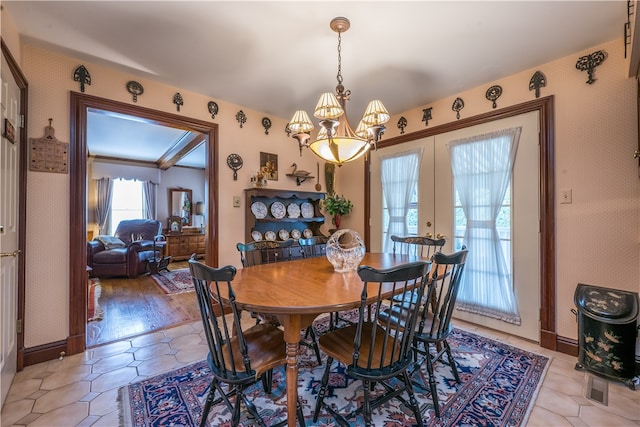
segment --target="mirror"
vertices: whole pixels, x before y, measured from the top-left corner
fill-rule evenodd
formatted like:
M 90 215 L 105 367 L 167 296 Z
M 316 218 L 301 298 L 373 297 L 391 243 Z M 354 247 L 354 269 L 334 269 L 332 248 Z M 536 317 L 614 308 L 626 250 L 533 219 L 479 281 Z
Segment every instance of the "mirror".
M 176 188 L 169 188 L 169 212 L 171 216 L 182 218 L 182 226 L 190 226 L 192 222 L 191 220 L 192 216 L 192 189 Z

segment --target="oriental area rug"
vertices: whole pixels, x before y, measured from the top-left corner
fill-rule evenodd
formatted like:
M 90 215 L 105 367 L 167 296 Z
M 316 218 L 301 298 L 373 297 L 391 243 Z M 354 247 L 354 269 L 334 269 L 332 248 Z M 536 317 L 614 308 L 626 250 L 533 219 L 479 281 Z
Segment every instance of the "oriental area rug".
M 455 328 L 449 340 L 461 379 L 461 384 L 456 384 L 449 366 L 437 362 L 435 369 L 441 417 L 435 418 L 432 399 L 428 391 L 428 376 L 425 367 L 412 375 L 415 381 L 427 385 L 425 389 L 414 387 L 425 426 L 525 426 L 549 362 L 548 358 Z M 199 425 L 204 401 L 209 390 L 211 375 L 205 360 L 197 363 L 123 387 L 119 391 L 120 419 L 122 425 L 139 427 L 176 425 L 185 426 Z M 338 424 L 323 411 L 316 423 L 313 422 L 313 412 L 324 366 L 318 366 L 312 350 L 302 345 L 300 351 L 298 392 L 307 426 L 334 427 Z M 267 426 L 286 420 L 286 376 L 283 367 L 274 370 L 272 395 L 265 394 L 260 382 L 250 388 L 248 396 L 254 402 Z M 356 401 L 361 402 L 361 383 L 354 381 L 346 375 L 344 367 L 334 362 L 326 402 L 333 402 L 337 409 L 347 409 Z M 397 400 L 393 399 L 372 413 L 374 426 L 415 426 L 415 420 L 411 412 Z M 230 426 L 231 415 L 223 403 L 212 406 L 208 420 L 210 426 Z M 240 427 L 258 425 L 248 415 L 243 406 Z M 352 426 L 363 426 L 362 416 L 350 421 Z M 326 325 L 318 324 L 318 333 L 326 329 Z
M 150 276 L 156 285 L 166 294 L 175 294 L 185 292 L 193 291 L 194 288 L 189 268 L 187 268 L 161 272 Z

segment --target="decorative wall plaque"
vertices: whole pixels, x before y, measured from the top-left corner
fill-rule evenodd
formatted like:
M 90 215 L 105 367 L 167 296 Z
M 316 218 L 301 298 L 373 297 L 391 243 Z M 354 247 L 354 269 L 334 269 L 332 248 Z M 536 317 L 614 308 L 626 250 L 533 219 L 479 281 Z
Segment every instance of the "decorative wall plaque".
M 51 126 L 45 127 L 45 136 L 38 138 L 29 138 L 29 154 L 30 152 L 29 166 L 31 171 L 43 172 L 68 173 L 68 169 L 69 143 L 58 141 L 54 135 L 54 130 Z
M 265 129 L 265 134 L 269 135 L 269 129 L 272 125 L 271 121 L 268 117 L 264 117 L 262 120 L 262 124 Z
M 128 81 L 126 85 L 127 90 L 133 97 L 133 103 L 137 102 L 137 98 L 139 94 L 140 95 L 144 93 L 144 89 L 143 87 L 139 82 L 135 81 Z
M 460 112 L 464 107 L 464 101 L 459 97 L 457 97 L 454 101 L 452 106 L 452 110 L 457 112 L 456 117 L 458 119 L 460 119 Z
M 535 90 L 535 97 L 539 99 L 540 93 L 540 87 L 546 87 L 547 83 L 546 76 L 540 71 L 536 71 L 531 78 L 529 84 L 529 90 Z
M 90 74 L 84 65 L 79 65 L 74 71 L 74 81 L 80 82 L 80 88 L 81 92 L 85 93 L 85 84 L 91 85 L 91 78 Z
M 425 126 L 428 126 L 428 121 L 432 119 L 432 107 L 428 107 L 430 108 L 423 109 L 423 114 L 422 121 L 426 122 L 425 123 Z
M 607 57 L 606 51 L 600 50 L 579 58 L 576 64 L 576 69 L 588 72 L 588 80 L 585 82 L 588 84 L 592 84 L 597 80 L 594 76 L 595 68 L 604 62 Z
M 397 126 L 400 130 L 400 134 L 404 134 L 404 130 L 407 125 L 407 119 L 403 116 L 401 116 L 397 123 Z
M 208 106 L 208 110 L 211 115 L 212 119 L 215 119 L 215 117 L 218 113 L 219 109 L 219 107 L 217 103 L 213 101 L 209 101 L 207 105 Z
M 496 100 L 501 96 L 502 92 L 502 87 L 498 85 L 494 85 L 487 89 L 485 96 L 487 100 L 493 101 L 492 102 L 492 108 L 497 108 L 497 105 Z
M 241 129 L 246 122 L 247 120 L 247 117 L 243 110 L 240 110 L 236 115 L 236 119 L 239 123 L 240 125 L 240 127 Z
M 177 110 L 179 113 L 180 109 L 180 108 L 183 104 L 184 103 L 182 95 L 179 92 L 175 94 L 173 98 L 173 103 L 177 106 Z

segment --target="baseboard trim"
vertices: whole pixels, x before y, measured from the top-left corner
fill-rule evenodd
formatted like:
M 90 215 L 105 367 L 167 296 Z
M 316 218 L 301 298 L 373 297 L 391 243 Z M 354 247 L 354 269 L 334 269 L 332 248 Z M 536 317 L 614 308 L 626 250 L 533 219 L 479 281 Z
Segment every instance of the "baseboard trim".
M 558 336 L 557 341 L 557 351 L 566 354 L 577 357 L 579 352 L 578 341 L 569 338 Z
M 51 360 L 58 358 L 62 355 L 66 355 L 67 343 L 66 339 L 58 341 L 24 349 L 24 366 L 28 366 Z

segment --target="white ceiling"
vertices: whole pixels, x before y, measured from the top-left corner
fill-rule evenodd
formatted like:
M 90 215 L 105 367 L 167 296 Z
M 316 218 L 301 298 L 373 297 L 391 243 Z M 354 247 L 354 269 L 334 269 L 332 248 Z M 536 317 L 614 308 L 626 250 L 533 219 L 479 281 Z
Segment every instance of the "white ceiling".
M 345 87 L 353 92 L 349 107 L 352 117 L 360 117 L 369 99 L 380 98 L 392 114 L 396 114 L 583 50 L 623 37 L 623 25 L 627 20 L 627 0 L 591 1 L 284 1 L 91 1 L 69 2 L 2 1 L 26 41 L 60 51 L 79 58 L 123 69 L 144 84 L 145 79 L 154 80 L 287 119 L 298 109 L 312 110 L 320 93 L 335 90 L 337 67 L 337 35 L 329 27 L 330 19 L 345 15 L 351 22 L 351 29 L 342 35 L 342 72 Z

